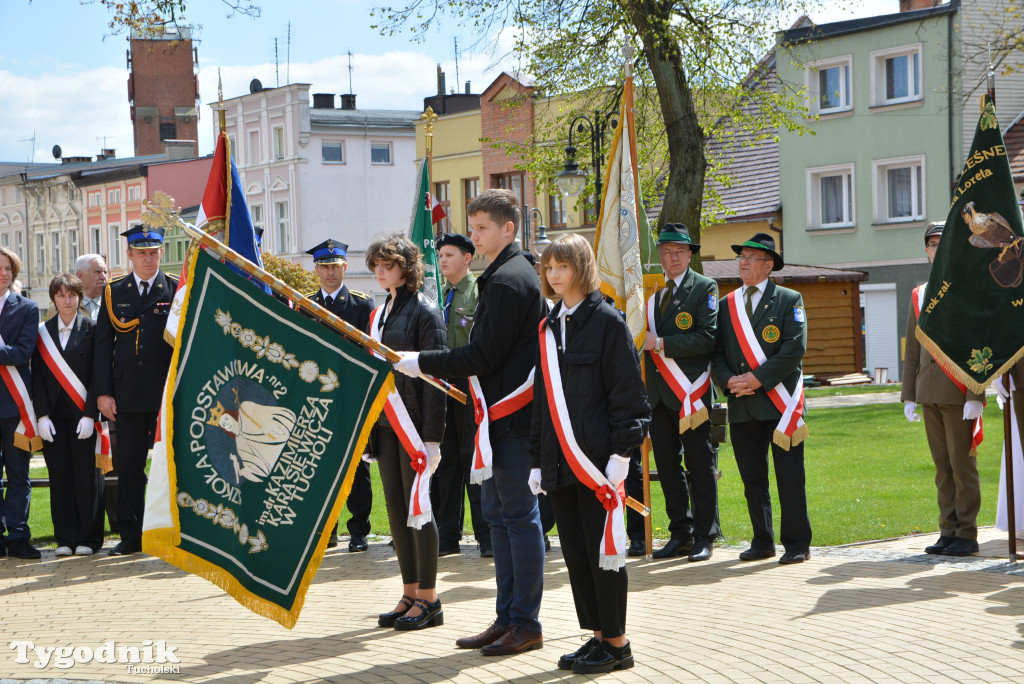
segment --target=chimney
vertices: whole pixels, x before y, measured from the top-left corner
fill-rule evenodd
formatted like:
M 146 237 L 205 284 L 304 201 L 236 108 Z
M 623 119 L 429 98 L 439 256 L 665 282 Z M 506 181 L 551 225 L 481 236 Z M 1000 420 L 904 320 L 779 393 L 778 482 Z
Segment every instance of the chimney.
M 942 0 L 900 0 L 899 4 L 901 13 L 906 12 L 924 9 L 929 9 L 942 4 Z
M 61 160 L 62 164 L 74 164 L 91 162 L 93 158 L 85 156 L 64 156 Z
M 101 153 L 96 156 L 96 161 L 101 161 L 116 158 L 115 150 L 111 148 L 105 148 L 101 150 Z
M 437 95 L 441 96 L 445 96 L 445 75 L 441 68 L 441 64 L 437 64 L 437 86 L 438 88 Z
M 471 85 L 470 81 L 466 81 L 465 84 L 465 94 L 470 96 L 471 92 Z
M 313 109 L 334 109 L 334 102 L 335 94 L 331 93 L 315 93 L 313 96 Z
M 356 110 L 356 94 L 341 94 L 341 110 Z

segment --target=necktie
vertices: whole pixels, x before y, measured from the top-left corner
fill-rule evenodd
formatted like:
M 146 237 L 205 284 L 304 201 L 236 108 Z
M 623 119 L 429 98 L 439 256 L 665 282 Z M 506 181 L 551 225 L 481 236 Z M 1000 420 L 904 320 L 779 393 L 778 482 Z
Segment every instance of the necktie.
M 661 300 L 659 307 L 659 314 L 664 315 L 667 310 L 675 288 L 675 284 L 674 280 L 669 280 L 666 286 L 666 291 Z
M 444 307 L 444 316 L 446 325 L 448 324 L 449 320 L 450 307 L 453 300 L 454 294 L 454 287 L 448 290 L 445 300 Z
M 331 308 L 334 302 L 334 298 L 329 295 L 325 297 L 325 306 L 329 309 Z
M 149 288 L 149 284 L 148 281 L 141 281 L 141 298 L 144 302 L 147 296 Z
M 746 301 L 745 308 L 748 318 L 752 318 L 753 312 L 753 295 L 758 292 L 758 288 L 755 286 L 750 286 L 745 289 L 746 297 Z

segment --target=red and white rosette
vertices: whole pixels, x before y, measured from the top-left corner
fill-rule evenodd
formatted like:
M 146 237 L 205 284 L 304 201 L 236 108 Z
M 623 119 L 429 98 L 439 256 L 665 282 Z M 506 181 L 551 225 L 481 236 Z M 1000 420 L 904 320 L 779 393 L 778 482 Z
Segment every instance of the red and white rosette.
M 40 324 L 38 329 L 37 348 L 46 365 L 58 381 L 61 386 L 79 409 L 84 412 L 87 395 L 87 389 L 67 363 L 44 324 Z M 112 470 L 112 464 L 104 469 L 105 465 L 110 461 L 110 441 L 109 436 L 102 421 L 96 420 L 94 425 L 96 438 L 94 451 L 97 465 L 105 473 Z
M 42 446 L 42 440 L 37 432 L 36 419 L 30 393 L 18 371 L 16 366 L 0 366 L 0 376 L 16 404 L 18 408 L 20 421 L 15 431 L 14 440 L 15 446 L 26 451 L 30 454 Z M 1 335 L 0 337 L 0 346 L 6 345 Z
M 385 413 L 391 426 L 403 447 L 409 455 L 412 469 L 416 472 L 411 491 L 407 524 L 410 528 L 419 529 L 432 520 L 432 513 L 430 497 L 430 469 L 425 446 L 399 394 L 396 390 L 389 393 L 384 408 Z M 383 304 L 372 311 L 370 317 L 370 335 L 375 341 L 381 342 L 377 321 L 383 310 Z
M 474 455 L 471 463 L 470 484 L 480 484 L 492 476 L 492 461 L 493 453 L 489 436 L 489 423 L 508 416 L 532 403 L 535 369 L 531 368 L 526 380 L 512 392 L 488 408 L 477 376 L 470 376 L 469 380 L 471 397 L 474 409 L 474 419 L 478 426 L 474 443 Z
M 707 368 L 695 381 L 691 382 L 674 359 L 668 357 L 663 354 L 651 351 L 651 358 L 669 387 L 681 403 L 679 433 L 699 426 L 709 419 L 709 412 L 702 399 L 711 386 L 711 366 L 710 361 Z M 648 299 L 646 310 L 648 329 L 658 337 L 665 337 L 657 330 L 655 312 L 656 293 Z
M 798 382 L 795 391 L 790 393 L 781 381 L 766 393 L 775 406 L 782 414 L 773 436 L 773 442 L 787 450 L 805 440 L 809 432 L 803 420 L 804 398 L 802 382 Z M 768 360 L 753 329 L 740 298 L 739 289 L 728 293 L 730 320 L 736 332 L 742 352 L 751 370 L 756 369 Z
M 544 383 L 553 425 L 563 453 L 573 472 L 581 483 L 592 490 L 607 512 L 598 557 L 601 569 L 616 571 L 625 566 L 626 546 L 626 533 L 624 523 L 625 492 L 621 482 L 616 488 L 584 453 L 577 443 L 569 417 L 562 384 L 556 345 L 553 334 L 544 319 L 540 326 L 541 362 L 543 366 Z

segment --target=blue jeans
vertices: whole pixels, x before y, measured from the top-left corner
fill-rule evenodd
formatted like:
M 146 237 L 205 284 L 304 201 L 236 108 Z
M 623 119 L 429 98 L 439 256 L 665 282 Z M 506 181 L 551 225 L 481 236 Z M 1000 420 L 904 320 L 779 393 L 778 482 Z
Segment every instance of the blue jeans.
M 527 452 L 528 436 L 515 435 L 492 440 L 492 477 L 482 482 L 481 503 L 483 517 L 490 525 L 497 589 L 496 609 L 498 626 L 516 624 L 529 631 L 541 631 L 539 612 L 543 587 L 544 557 L 545 551 L 537 498 L 530 490 L 528 483 L 530 468 L 530 461 Z
M 20 539 L 28 543 L 31 536 L 28 521 L 31 493 L 31 485 L 29 481 L 29 470 L 30 454 L 23 450 L 14 446 L 14 433 L 20 421 L 18 417 L 0 419 L 0 468 L 3 472 L 5 489 L 0 492 L 0 518 L 5 521 L 8 543 Z M 0 539 L 2 539 L 2 528 L 0 528 Z

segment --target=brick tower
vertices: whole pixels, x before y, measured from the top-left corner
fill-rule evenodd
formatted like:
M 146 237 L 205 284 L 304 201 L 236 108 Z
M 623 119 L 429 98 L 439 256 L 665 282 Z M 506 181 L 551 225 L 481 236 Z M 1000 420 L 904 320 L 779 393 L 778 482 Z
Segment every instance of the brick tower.
M 198 56 L 192 43 L 190 30 L 170 27 L 155 35 L 144 35 L 132 30 L 127 58 L 129 71 L 128 92 L 134 131 L 134 151 L 136 156 L 164 153 L 167 140 L 191 141 L 191 157 L 198 156 Z

